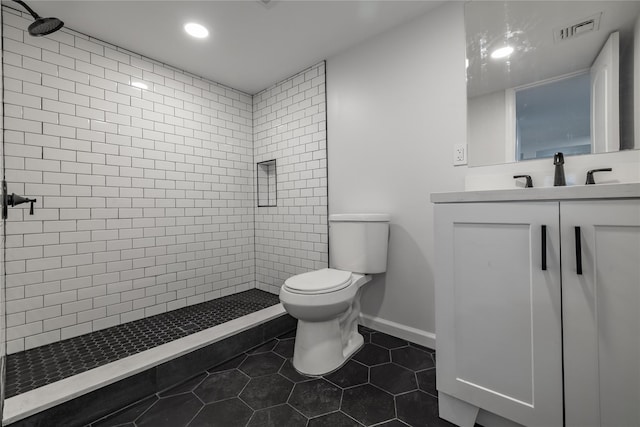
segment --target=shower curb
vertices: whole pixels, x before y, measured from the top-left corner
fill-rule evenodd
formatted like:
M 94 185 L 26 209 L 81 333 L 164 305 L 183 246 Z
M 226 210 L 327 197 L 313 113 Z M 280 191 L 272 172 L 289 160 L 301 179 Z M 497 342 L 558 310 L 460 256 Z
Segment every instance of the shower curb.
M 296 320 L 287 314 L 280 303 L 242 317 L 83 373 L 5 400 L 3 426 L 19 427 L 28 426 L 83 426 L 121 408 L 173 386 L 209 368 L 224 362 L 248 350 L 295 328 Z

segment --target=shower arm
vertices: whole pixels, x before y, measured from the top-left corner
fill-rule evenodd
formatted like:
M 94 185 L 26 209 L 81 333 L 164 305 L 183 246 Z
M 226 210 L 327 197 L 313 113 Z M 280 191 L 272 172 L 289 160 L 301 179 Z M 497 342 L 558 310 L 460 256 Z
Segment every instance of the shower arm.
M 32 9 L 25 3 L 21 0 L 11 0 L 23 6 L 31 15 L 34 19 L 40 19 L 41 17 Z

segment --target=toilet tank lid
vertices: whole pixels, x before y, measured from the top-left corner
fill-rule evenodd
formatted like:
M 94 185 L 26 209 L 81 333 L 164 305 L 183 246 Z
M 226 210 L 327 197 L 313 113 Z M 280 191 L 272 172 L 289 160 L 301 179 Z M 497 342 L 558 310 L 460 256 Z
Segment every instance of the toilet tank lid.
M 390 222 L 390 214 L 374 213 L 358 213 L 356 214 L 335 214 L 329 215 L 329 221 L 332 222 Z

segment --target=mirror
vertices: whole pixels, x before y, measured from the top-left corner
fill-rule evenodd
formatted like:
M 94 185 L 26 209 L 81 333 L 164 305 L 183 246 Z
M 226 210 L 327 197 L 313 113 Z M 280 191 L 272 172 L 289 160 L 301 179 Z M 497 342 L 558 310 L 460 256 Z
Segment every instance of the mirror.
M 571 155 L 640 148 L 640 124 L 634 119 L 640 116 L 640 1 L 468 1 L 465 6 L 465 23 L 467 44 L 468 150 L 469 166 L 500 164 L 531 159 L 551 157 L 558 151 Z

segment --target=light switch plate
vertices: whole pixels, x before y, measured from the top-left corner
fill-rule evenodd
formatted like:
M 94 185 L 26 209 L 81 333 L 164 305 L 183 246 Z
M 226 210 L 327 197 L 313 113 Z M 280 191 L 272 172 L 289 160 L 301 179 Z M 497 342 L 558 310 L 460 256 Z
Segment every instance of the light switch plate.
M 453 161 L 453 165 L 466 165 L 467 163 L 467 149 L 466 144 L 455 144 L 454 146 Z

